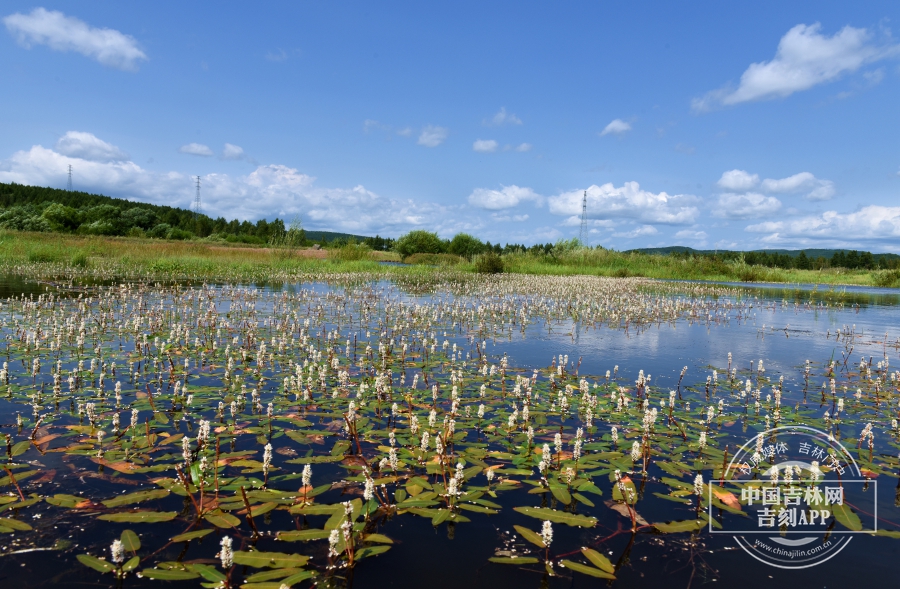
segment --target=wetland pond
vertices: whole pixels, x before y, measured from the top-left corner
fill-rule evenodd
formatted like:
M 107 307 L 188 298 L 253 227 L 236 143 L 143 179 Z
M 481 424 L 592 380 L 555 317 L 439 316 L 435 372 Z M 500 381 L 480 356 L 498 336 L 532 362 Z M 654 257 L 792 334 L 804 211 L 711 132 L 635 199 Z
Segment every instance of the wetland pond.
M 0 356 L 0 587 L 372 587 L 701 587 L 844 587 L 864 581 L 885 587 L 895 582 L 900 551 L 900 389 L 898 291 L 853 289 L 839 291 L 588 277 L 448 276 L 424 280 L 332 275 L 312 281 L 271 285 L 113 284 L 78 287 L 9 279 L 0 286 Z M 773 563 L 741 542 L 753 527 L 788 552 L 797 546 L 828 557 Z M 841 494 L 800 509 L 801 523 L 789 518 L 790 501 L 820 484 L 838 484 Z M 786 460 L 796 431 L 818 431 L 809 460 Z M 772 487 L 784 493 L 784 502 L 766 502 L 775 526 L 764 524 L 758 503 Z

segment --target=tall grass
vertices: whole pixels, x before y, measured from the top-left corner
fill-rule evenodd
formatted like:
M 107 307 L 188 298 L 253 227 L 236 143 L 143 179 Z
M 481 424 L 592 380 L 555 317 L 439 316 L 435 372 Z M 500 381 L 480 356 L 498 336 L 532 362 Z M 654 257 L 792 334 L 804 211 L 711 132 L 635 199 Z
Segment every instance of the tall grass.
M 162 275 L 210 278 L 240 275 L 259 276 L 281 272 L 375 272 L 422 277 L 449 267 L 464 273 L 477 272 L 476 263 L 453 256 L 441 256 L 439 260 L 428 256 L 410 257 L 406 261 L 420 264 L 404 267 L 379 265 L 379 260 L 399 260 L 398 254 L 373 251 L 363 245 L 353 244 L 327 251 L 327 258 L 307 258 L 302 250 L 291 248 L 266 248 L 184 241 L 167 241 L 139 238 L 90 236 L 0 231 L 0 263 L 7 267 L 18 264 L 51 264 L 79 268 L 105 268 L 107 273 Z M 571 247 L 554 255 L 510 254 L 502 256 L 504 272 L 543 275 L 569 275 L 630 276 L 677 280 L 681 279 L 791 283 L 850 284 L 891 287 L 900 287 L 900 270 L 873 271 L 836 269 L 812 270 L 790 270 L 748 265 L 741 260 L 725 261 L 702 257 L 686 258 Z

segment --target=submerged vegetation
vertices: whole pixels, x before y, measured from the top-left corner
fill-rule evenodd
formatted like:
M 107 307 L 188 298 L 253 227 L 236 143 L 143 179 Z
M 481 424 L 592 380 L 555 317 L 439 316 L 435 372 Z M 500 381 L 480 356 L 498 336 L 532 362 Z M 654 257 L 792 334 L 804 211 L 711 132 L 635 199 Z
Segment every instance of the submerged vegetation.
M 633 568 L 628 556 L 635 546 L 661 538 L 694 546 L 706 528 L 746 516 L 742 490 L 757 487 L 776 458 L 761 462 L 750 481 L 733 480 L 724 470 L 730 451 L 751 435 L 775 444 L 777 425 L 814 425 L 847 444 L 868 477 L 898 477 L 897 373 L 887 359 L 900 343 L 847 328 L 826 336 L 841 350 L 841 359 L 813 358 L 796 368 L 803 390 L 787 391 L 784 376 L 767 372 L 762 361 L 729 360 L 661 387 L 645 371 L 623 374 L 612 358 L 605 373 L 584 373 L 581 358 L 556 353 L 536 367 L 511 363 L 503 343 L 572 329 L 626 331 L 631 336 L 697 322 L 712 330 L 750 318 L 761 301 L 740 289 L 632 278 L 479 275 L 435 270 L 392 274 L 395 284 L 374 281 L 383 275 L 323 271 L 307 277 L 316 281 L 278 289 L 138 282 L 86 288 L 73 273 L 71 286 L 55 285 L 54 267 L 79 268 L 74 262 L 46 260 L 18 270 L 51 285 L 48 293 L 8 298 L 0 306 L 5 338 L 0 394 L 5 453 L 0 481 L 0 533 L 15 535 L 6 551 L 56 550 L 81 564 L 81 574 L 191 582 L 208 587 L 278 588 L 305 585 L 349 586 L 355 569 L 413 548 L 397 541 L 405 521 L 417 520 L 454 536 L 457 527 L 494 517 L 516 531 L 496 544 L 493 554 L 468 556 L 490 566 L 523 567 L 550 578 L 577 575 L 612 580 Z M 859 515 L 849 507 L 830 516 L 832 528 L 862 530 Z M 797 315 L 841 307 L 808 302 L 780 304 Z M 622 534 L 632 539 L 613 561 L 606 543 Z M 860 350 L 881 350 L 878 358 L 851 359 Z

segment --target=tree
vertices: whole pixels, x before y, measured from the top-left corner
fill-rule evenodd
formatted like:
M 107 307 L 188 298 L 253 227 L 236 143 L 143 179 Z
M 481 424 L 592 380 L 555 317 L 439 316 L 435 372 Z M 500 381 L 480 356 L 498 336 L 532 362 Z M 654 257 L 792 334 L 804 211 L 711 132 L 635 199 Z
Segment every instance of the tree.
M 810 261 L 805 252 L 801 251 L 796 260 L 796 267 L 799 269 L 810 269 Z
M 449 253 L 470 259 L 476 255 L 483 253 L 486 249 L 485 244 L 478 239 L 466 233 L 459 233 L 453 237 L 448 248 Z
M 42 216 L 47 220 L 53 230 L 67 232 L 74 231 L 80 224 L 80 217 L 77 210 L 59 203 L 51 203 L 44 211 Z
M 404 258 L 417 253 L 443 253 L 447 250 L 445 241 L 440 239 L 436 233 L 420 230 L 414 230 L 399 238 L 393 248 Z

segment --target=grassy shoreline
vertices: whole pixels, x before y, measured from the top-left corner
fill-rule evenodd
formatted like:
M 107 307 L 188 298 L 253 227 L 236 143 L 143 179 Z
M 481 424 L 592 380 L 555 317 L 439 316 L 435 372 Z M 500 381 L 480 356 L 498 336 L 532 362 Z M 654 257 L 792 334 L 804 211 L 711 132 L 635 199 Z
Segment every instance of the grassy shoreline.
M 328 273 L 378 273 L 386 275 L 427 275 L 449 269 L 465 273 L 475 273 L 475 263 L 466 261 L 449 266 L 414 265 L 410 266 L 383 265 L 380 261 L 400 261 L 399 255 L 391 252 L 372 252 L 351 246 L 327 251 L 300 250 L 206 243 L 195 241 L 170 241 L 136 238 L 0 231 L 0 269 L 6 273 L 22 273 L 23 269 L 37 265 L 52 266 L 62 275 L 86 274 L 99 278 L 107 277 L 158 278 L 193 277 L 204 279 L 238 279 L 257 280 L 273 275 Z M 610 250 L 575 250 L 555 256 L 535 256 L 527 254 L 511 254 L 503 257 L 506 272 L 533 275 L 590 275 L 685 280 L 764 282 L 790 284 L 852 285 L 890 287 L 900 287 L 900 270 L 851 270 L 830 268 L 821 270 L 780 269 L 714 260 L 703 257 L 690 258 L 617 252 Z

